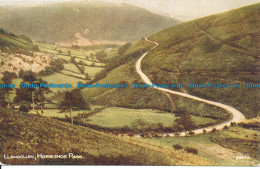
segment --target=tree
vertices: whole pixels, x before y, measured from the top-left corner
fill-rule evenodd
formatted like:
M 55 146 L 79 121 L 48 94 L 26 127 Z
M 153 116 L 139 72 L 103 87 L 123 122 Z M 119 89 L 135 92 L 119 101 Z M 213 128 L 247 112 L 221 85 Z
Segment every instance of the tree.
M 196 125 L 194 121 L 193 122 L 189 114 L 188 113 L 183 111 L 180 116 L 180 117 L 175 119 L 174 123 L 174 127 L 178 130 L 176 131 L 183 131 L 187 132 L 192 130 L 192 129 L 196 128 Z
M 109 55 L 103 50 L 100 51 L 95 54 L 96 59 L 100 61 L 100 62 L 104 62 L 107 60 L 105 58 Z
M 20 104 L 21 105 L 26 104 L 28 108 L 29 106 L 30 108 L 29 103 L 31 103 L 32 104 L 33 112 L 35 111 L 35 102 L 38 101 L 35 95 L 36 88 L 23 88 L 21 87 L 16 89 L 16 96 L 14 100 L 15 102 Z M 22 71 L 24 72 L 20 72 L 19 75 L 23 80 L 21 83 L 28 83 L 30 84 L 35 83 L 37 82 L 37 78 L 35 73 L 31 71 Z
M 72 124 L 73 124 L 73 120 L 72 113 L 73 110 L 81 110 L 90 109 L 89 105 L 86 102 L 81 95 L 81 93 L 79 89 L 75 89 L 71 91 L 67 91 L 59 106 L 60 109 L 64 111 L 68 111 L 70 115 L 71 123 Z
M 13 73 L 6 71 L 3 73 L 3 77 L 0 79 L 2 80 L 4 84 L 11 84 L 13 79 L 18 77 L 17 76 L 16 74 L 12 72 Z M 5 88 L 3 91 L 4 96 L 5 100 L 7 103 L 7 108 L 10 109 L 10 104 L 11 100 L 9 98 L 10 93 L 15 89 L 12 88 Z
M 91 52 L 89 57 L 93 62 L 94 60 L 94 54 L 92 53 Z
M 6 103 L 7 104 L 5 100 L 5 90 L 2 88 L 0 88 L 0 107 L 6 107 Z
M 38 100 L 40 102 L 41 114 L 45 113 L 44 112 L 43 110 L 44 108 L 43 101 L 47 99 L 46 98 L 44 95 L 45 94 L 51 93 L 51 90 L 48 88 L 46 88 L 42 86 L 43 87 L 39 87 L 35 92 L 35 95 L 37 99 L 35 100 Z M 40 83 L 47 84 L 47 82 L 42 80 L 43 79 L 39 79 L 37 83 L 38 84 L 42 84 Z M 38 113 L 38 107 L 37 109 L 37 115 Z
M 72 51 L 68 50 L 68 56 L 71 56 L 71 52 Z
M 76 59 L 75 57 L 71 57 L 70 62 L 72 63 L 76 63 L 76 62 L 75 58 Z
M 86 81 L 87 80 L 91 80 L 91 77 L 86 71 L 85 76 Z

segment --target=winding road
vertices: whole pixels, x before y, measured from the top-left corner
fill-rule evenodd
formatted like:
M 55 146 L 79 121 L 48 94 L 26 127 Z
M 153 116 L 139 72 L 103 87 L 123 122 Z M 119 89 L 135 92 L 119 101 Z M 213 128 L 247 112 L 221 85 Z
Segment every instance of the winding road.
M 159 90 L 163 92 L 168 92 L 166 93 L 182 96 L 188 98 L 206 103 L 212 105 L 222 108 L 226 110 L 230 113 L 232 114 L 232 119 L 226 122 L 219 124 L 203 128 L 201 128 L 193 130 L 193 131 L 195 134 L 199 134 L 203 133 L 203 130 L 206 130 L 207 132 L 212 131 L 213 128 L 219 130 L 224 128 L 224 126 L 230 126 L 232 121 L 237 123 L 243 121 L 245 118 L 243 114 L 241 112 L 234 108 L 230 106 L 220 103 L 213 101 L 208 100 L 195 96 L 185 93 L 183 93 L 155 86 L 154 89 Z M 155 46 L 147 52 L 142 55 L 138 60 L 136 63 L 136 70 L 137 72 L 141 77 L 144 82 L 149 85 L 152 85 L 152 83 L 150 79 L 142 72 L 141 65 L 143 58 L 152 50 L 158 46 L 159 46 L 159 43 L 152 41 L 151 41 L 146 38 L 145 40 L 151 43 L 155 44 Z M 162 136 L 164 136 L 168 135 L 172 137 L 174 137 L 176 133 L 163 133 Z M 181 136 L 185 136 L 185 132 L 181 132 L 180 135 Z

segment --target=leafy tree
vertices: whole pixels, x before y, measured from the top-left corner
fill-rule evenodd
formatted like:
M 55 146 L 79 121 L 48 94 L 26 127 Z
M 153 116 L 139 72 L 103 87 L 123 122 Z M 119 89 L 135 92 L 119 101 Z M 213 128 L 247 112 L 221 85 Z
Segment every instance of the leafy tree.
M 5 90 L 2 88 L 0 88 L 0 107 L 6 107 L 6 103 L 7 105 L 5 98 Z
M 91 76 L 87 73 L 85 73 L 85 79 L 87 80 L 91 80 Z
M 18 77 L 17 76 L 16 74 L 12 72 L 13 73 L 6 71 L 3 73 L 3 77 L 0 79 L 2 80 L 4 84 L 11 84 L 13 79 Z M 10 109 L 10 104 L 11 100 L 9 98 L 10 93 L 15 89 L 12 88 L 5 88 L 4 90 L 3 88 L 3 93 L 5 97 L 5 101 L 7 102 L 7 108 Z
M 33 113 L 35 110 L 35 100 L 36 102 L 35 97 L 34 91 L 35 93 L 36 89 L 34 88 L 21 88 L 21 87 L 16 89 L 16 93 L 15 102 L 21 104 L 19 105 L 26 104 L 27 104 L 27 108 L 28 107 L 31 107 L 28 104 L 31 103 L 32 103 L 33 109 Z M 20 72 L 19 74 L 23 80 L 21 83 L 27 83 L 32 84 L 30 83 L 35 83 L 37 82 L 37 78 L 35 73 L 31 71 L 23 71 L 25 72 Z
M 29 111 L 28 106 L 27 108 L 26 104 L 21 104 L 20 108 L 19 109 L 20 114 L 21 112 L 24 113 L 28 113 Z
M 94 54 L 92 53 L 91 52 L 89 57 L 93 62 L 94 60 Z
M 35 94 L 36 100 L 40 102 L 41 113 L 43 114 L 44 113 L 43 109 L 44 111 L 44 106 L 43 101 L 47 100 L 46 99 L 46 97 L 44 95 L 52 92 L 51 91 L 49 88 L 46 88 L 42 86 L 42 87 L 37 88 L 37 91 L 36 89 Z M 37 84 L 44 83 L 42 84 L 47 84 L 47 82 L 41 79 L 39 79 L 37 83 Z M 37 115 L 38 113 L 38 107 L 37 109 Z
M 75 58 L 76 59 L 75 57 L 71 57 L 70 62 L 72 63 L 76 63 L 76 62 Z
M 108 54 L 103 50 L 100 51 L 95 54 L 96 59 L 100 61 L 101 62 L 105 62 L 106 61 L 105 57 L 106 58 Z
M 183 131 L 187 132 L 192 130 L 192 129 L 196 128 L 196 125 L 194 121 L 193 122 L 189 114 L 188 113 L 183 111 L 179 118 L 176 118 L 174 122 L 174 126 L 177 130 L 178 131 Z
M 71 91 L 67 91 L 59 106 L 58 107 L 63 111 L 68 111 L 70 115 L 71 120 L 71 124 L 73 124 L 73 120 L 72 113 L 73 110 L 79 110 L 90 109 L 89 105 L 86 102 L 81 95 L 81 93 L 79 89 L 75 89 Z

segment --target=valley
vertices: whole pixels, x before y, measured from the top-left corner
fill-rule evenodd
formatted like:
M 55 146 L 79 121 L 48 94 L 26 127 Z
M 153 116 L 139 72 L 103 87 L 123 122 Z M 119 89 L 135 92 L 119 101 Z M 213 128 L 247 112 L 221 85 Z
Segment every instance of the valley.
M 127 4 L 99 3 L 92 4 L 84 1 L 62 2 L 49 5 L 15 8 L 4 7 L 0 8 L 0 25 L 0 163 L 15 165 L 134 165 L 167 166 L 177 165 L 184 166 L 253 166 L 259 164 L 259 94 L 259 45 L 260 21 L 259 17 L 260 3 L 247 6 L 221 13 L 182 23 L 175 19 L 158 15 L 144 9 Z M 40 153 L 44 155 L 68 155 L 72 153 L 81 157 L 76 159 L 68 158 L 41 158 Z M 37 158 L 26 159 L 4 158 L 5 156 L 33 155 Z M 154 83 L 162 86 L 148 87 Z M 175 87 L 165 87 L 164 83 Z M 211 88 L 206 84 L 212 84 Z

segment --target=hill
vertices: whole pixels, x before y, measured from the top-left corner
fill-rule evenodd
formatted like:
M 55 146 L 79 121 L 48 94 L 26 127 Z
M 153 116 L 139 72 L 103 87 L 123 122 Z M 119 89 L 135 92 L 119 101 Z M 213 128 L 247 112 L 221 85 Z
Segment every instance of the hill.
M 246 118 L 256 117 L 259 112 L 259 104 L 255 101 L 259 99 L 259 91 L 255 88 L 246 88 L 247 83 L 256 84 L 259 82 L 259 58 L 260 54 L 259 45 L 260 21 L 259 14 L 260 4 L 258 3 L 224 13 L 210 16 L 175 26 L 151 35 L 148 39 L 158 42 L 160 45 L 147 56 L 143 62 L 143 69 L 146 75 L 154 75 L 153 82 L 158 83 L 162 83 L 179 82 L 184 84 L 187 93 L 211 100 L 228 104 L 238 109 L 245 114 Z M 190 83 L 199 84 L 240 84 L 240 88 L 190 88 Z
M 0 19 L 0 26 L 11 31 L 12 31 L 32 37 L 32 39 L 44 41 L 51 43 L 55 42 L 58 43 L 79 45 L 84 44 L 82 45 L 101 43 L 121 43 L 125 41 L 135 41 L 152 33 L 173 25 L 180 23 L 178 20 L 161 16 L 140 8 L 124 4 L 102 3 L 102 5 L 98 3 L 78 2 L 65 2 L 63 3 L 57 3 L 50 5 L 45 5 L 29 7 L 14 8 L 8 7 L 0 9 L 1 18 Z
M 17 35 L 12 32 L 9 32 L 2 28 L 0 28 L 0 48 L 1 52 L 8 53 L 23 53 L 28 54 L 30 50 L 31 51 L 37 51 L 37 47 L 33 45 L 33 43 L 31 39 L 25 36 L 21 35 Z
M 145 74 L 154 82 L 158 84 L 181 83 L 186 87 L 173 90 L 189 93 L 199 97 L 224 103 L 237 108 L 244 113 L 247 118 L 256 117 L 259 112 L 259 104 L 255 101 L 259 99 L 259 93 L 254 89 L 245 87 L 246 83 L 257 83 L 259 80 L 259 26 L 260 20 L 257 12 L 260 7 L 260 3 L 219 14 L 180 24 L 151 35 L 148 39 L 158 42 L 160 45 L 149 53 L 142 62 L 142 68 Z M 173 100 L 176 110 L 186 110 L 194 114 L 199 114 L 205 116 L 214 116 L 218 113 L 212 113 L 213 107 L 187 99 L 171 95 L 171 99 L 163 94 L 151 89 L 135 89 L 131 87 L 128 89 L 121 90 L 117 89 L 110 90 L 106 89 L 98 91 L 91 89 L 84 89 L 86 96 L 92 97 L 97 104 L 105 104 L 114 103 L 115 106 L 120 106 L 135 108 L 147 108 L 172 109 L 170 100 Z M 123 80 L 131 84 L 134 82 L 142 83 L 139 76 L 135 71 L 135 60 L 126 64 L 111 71 L 100 83 L 104 82 L 117 83 Z M 190 83 L 201 84 L 213 83 L 222 84 L 231 84 L 240 83 L 241 87 L 239 89 L 233 88 L 190 88 Z M 144 47 L 146 51 L 155 44 L 147 42 L 141 43 L 137 43 L 133 44 L 132 49 Z M 213 109 L 215 111 L 220 112 L 220 110 Z M 145 47 L 144 43 L 149 43 Z M 226 119 L 229 116 L 224 115 Z
M 88 128 L 75 125 L 57 120 L 34 115 L 29 115 L 12 112 L 1 109 L 0 118 L 1 121 L 0 126 L 0 161 L 6 164 L 18 165 L 19 164 L 28 165 L 32 164 L 45 165 L 51 164 L 90 165 L 208 165 L 212 164 L 208 161 L 195 155 L 190 154 L 180 150 L 178 151 L 171 148 L 165 148 L 162 146 L 156 146 L 129 138 L 123 138 L 109 134 L 102 133 Z M 37 153 L 44 155 L 67 155 L 72 152 L 75 155 L 82 156 L 82 158 L 59 158 L 61 159 L 43 158 L 37 157 Z M 21 159 L 6 159 L 12 155 L 18 155 L 33 155 L 37 158 Z

